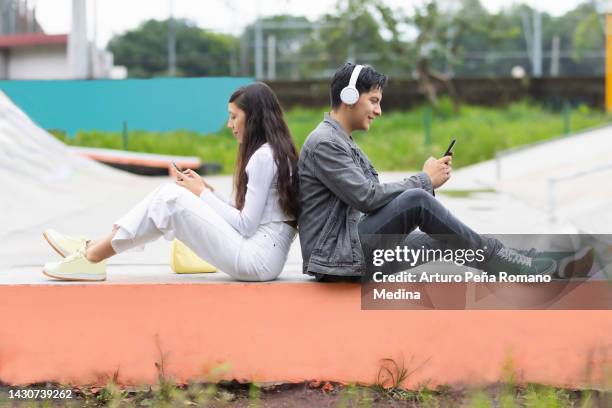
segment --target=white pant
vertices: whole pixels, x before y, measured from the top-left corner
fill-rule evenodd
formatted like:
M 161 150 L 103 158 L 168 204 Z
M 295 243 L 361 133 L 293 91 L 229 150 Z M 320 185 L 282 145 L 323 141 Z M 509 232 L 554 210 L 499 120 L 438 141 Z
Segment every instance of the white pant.
M 265 281 L 275 279 L 281 272 L 286 261 L 290 246 L 296 235 L 296 229 L 283 222 L 273 222 L 261 225 L 252 237 L 246 238 L 241 235 L 205 202 L 183 187 L 169 182 L 157 188 L 114 224 L 118 229 L 110 244 L 117 254 L 131 249 L 143 251 L 145 243 L 153 241 L 163 236 L 167 240 L 178 239 L 184 243 L 204 260 L 236 279 L 246 281 Z

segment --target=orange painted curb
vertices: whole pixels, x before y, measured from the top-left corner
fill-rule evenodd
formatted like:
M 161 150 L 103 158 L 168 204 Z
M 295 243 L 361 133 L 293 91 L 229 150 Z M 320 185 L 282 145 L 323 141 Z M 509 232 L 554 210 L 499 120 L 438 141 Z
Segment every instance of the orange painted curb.
M 195 379 L 204 380 L 212 367 L 230 363 L 222 378 L 262 382 L 298 382 L 313 379 L 375 384 L 382 357 L 403 361 L 411 368 L 422 365 L 408 380 L 407 386 L 447 384 L 479 385 L 500 380 L 504 364 L 511 358 L 519 380 L 568 387 L 592 386 L 600 381 L 612 347 L 612 313 L 608 311 L 361 311 L 359 285 L 303 283 L 232 283 L 228 284 L 176 284 L 24 285 L 0 287 L 0 381 L 13 385 L 47 381 L 75 384 L 102 384 L 118 370 L 120 384 L 156 384 L 158 374 L 155 364 L 164 355 L 165 373 L 180 382 Z

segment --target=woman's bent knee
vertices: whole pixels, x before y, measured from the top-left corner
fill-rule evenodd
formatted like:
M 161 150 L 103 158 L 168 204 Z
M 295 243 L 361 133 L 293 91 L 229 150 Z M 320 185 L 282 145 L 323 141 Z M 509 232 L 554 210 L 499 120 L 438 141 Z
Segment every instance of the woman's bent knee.
M 178 185 L 174 183 L 165 183 L 159 187 L 158 191 L 157 191 L 159 195 L 166 197 L 172 197 L 174 198 L 179 196 L 185 192 L 189 192 L 185 188 Z

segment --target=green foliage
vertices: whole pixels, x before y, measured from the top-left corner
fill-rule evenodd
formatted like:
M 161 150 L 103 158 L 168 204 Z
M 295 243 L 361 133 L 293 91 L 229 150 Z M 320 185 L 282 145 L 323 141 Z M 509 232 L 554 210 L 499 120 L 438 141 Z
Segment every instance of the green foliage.
M 175 21 L 177 76 L 225 76 L 230 75 L 230 63 L 237 41 L 232 37 L 227 35 L 208 32 L 185 20 L 179 19 Z M 130 77 L 138 77 L 143 78 L 166 75 L 168 67 L 167 43 L 168 39 L 168 21 L 148 20 L 135 29 L 119 35 L 112 38 L 107 47 L 114 55 L 115 64 L 127 66 Z
M 426 387 L 422 387 L 424 388 L 419 389 L 417 396 L 417 400 L 423 408 L 438 408 L 441 406 L 441 402 L 442 398 L 441 398 L 440 394 Z
M 602 23 L 598 14 L 595 10 L 591 10 L 590 14 L 581 19 L 577 25 L 573 33 L 574 51 L 574 56 L 577 61 L 582 60 L 586 52 L 591 51 L 601 52 L 604 48 L 605 44 L 605 36 Z
M 255 408 L 259 408 L 261 405 L 261 392 L 260 388 L 257 384 L 253 383 L 250 383 L 249 386 L 248 396 L 249 400 L 249 406 Z
M 109 381 L 95 396 L 96 402 L 101 405 L 115 408 L 120 406 L 121 402 L 127 397 L 127 392 L 123 391 L 114 381 Z
M 385 0 L 336 0 L 336 7 L 313 22 L 302 16 L 282 14 L 262 17 L 263 51 L 267 55 L 267 38 L 273 34 L 276 39 L 276 78 L 289 79 L 327 77 L 347 59 L 368 62 L 381 71 L 392 76 L 413 76 L 418 63 L 425 61 L 430 69 L 452 76 L 509 76 L 512 66 L 521 65 L 528 70 L 529 64 L 523 22 L 531 23 L 534 7 L 518 4 L 491 14 L 482 4 L 482 0 L 464 0 L 452 1 L 430 0 L 394 7 L 389 6 Z M 216 34 L 203 30 L 187 20 L 177 19 L 175 23 L 178 76 L 253 75 L 255 23 L 248 24 L 239 36 Z M 562 51 L 570 51 L 574 58 L 562 58 L 561 74 L 603 74 L 603 66 L 585 55 L 604 55 L 604 34 L 602 18 L 592 1 L 585 1 L 558 18 L 542 12 L 542 43 L 544 50 L 551 50 L 553 36 L 559 36 Z M 168 21 L 148 20 L 135 29 L 113 37 L 107 47 L 114 55 L 116 64 L 128 66 L 129 77 L 148 77 L 166 75 L 168 66 L 167 46 Z
M 424 106 L 408 111 L 386 113 L 376 120 L 369 131 L 355 133 L 354 138 L 378 170 L 419 170 L 428 156 L 441 156 L 452 137 L 457 139 L 453 167 L 457 168 L 493 158 L 498 151 L 526 144 L 561 136 L 564 129 L 563 114 L 525 102 L 513 103 L 504 108 L 496 108 L 464 105 L 459 114 L 452 113 L 452 104 L 446 99 L 441 99 L 439 112 L 433 116 L 431 143 L 424 145 L 423 123 Z M 189 131 L 159 132 L 130 131 L 128 150 L 163 154 L 199 156 L 204 162 L 217 162 L 222 164 L 224 174 L 232 174 L 237 148 L 237 142 L 226 128 L 216 133 L 204 135 Z M 295 108 L 286 113 L 286 119 L 299 149 L 308 135 L 322 119 L 324 109 L 313 109 Z M 53 132 L 60 140 L 72 145 L 122 149 L 122 138 L 120 132 L 81 131 L 72 139 L 58 132 Z M 574 109 L 571 114 L 571 130 L 575 131 L 611 122 L 612 117 L 582 106 Z
M 489 398 L 485 393 L 481 391 L 477 391 L 471 396 L 470 401 L 470 405 L 468 405 L 472 408 L 491 408 L 494 406 Z
M 307 76 L 309 72 L 316 71 L 315 76 L 328 76 L 325 71 L 333 67 L 341 66 L 347 59 L 365 60 L 364 55 L 376 53 L 377 57 L 377 68 L 387 72 L 393 69 L 393 64 L 402 64 L 399 60 L 390 58 L 390 44 L 382 37 L 381 23 L 390 17 L 382 14 L 378 8 L 382 2 L 375 0 L 338 0 L 334 12 L 323 15 L 318 21 L 319 29 L 313 32 L 301 48 L 301 57 L 312 61 L 311 63 L 302 67 L 302 75 Z
M 419 66 L 451 76 L 509 76 L 513 66 L 520 65 L 527 69 L 530 65 L 524 30 L 524 22 L 531 24 L 534 8 L 522 3 L 492 14 L 484 7 L 481 0 L 463 0 L 451 2 L 432 0 L 417 2 L 415 6 L 391 7 L 383 0 L 336 0 L 336 9 L 316 20 L 309 35 L 302 35 L 296 42 L 288 57 L 293 67 L 300 60 L 299 74 L 303 77 L 328 77 L 336 67 L 351 58 L 372 64 L 380 71 L 393 76 L 413 76 Z M 603 74 L 600 64 L 593 64 L 593 59 L 581 59 L 587 52 L 603 53 L 603 31 L 601 19 L 592 3 L 586 2 L 558 18 L 542 12 L 542 43 L 545 50 L 551 49 L 553 36 L 559 37 L 562 50 L 572 50 L 576 59 L 562 58 L 561 74 Z
M 525 406 L 531 408 L 564 408 L 573 406 L 569 393 L 562 389 L 557 389 L 550 387 L 539 385 L 529 385 L 524 396 Z
M 348 384 L 341 392 L 340 399 L 335 408 L 366 408 L 374 406 L 374 396 L 372 390 L 369 388 L 352 384 Z
M 278 78 L 292 78 L 297 79 L 301 70 L 305 69 L 296 57 L 296 55 L 301 45 L 305 43 L 312 30 L 311 23 L 307 18 L 300 16 L 284 15 L 265 16 L 260 19 L 263 40 L 264 51 L 267 55 L 267 38 L 274 35 L 276 42 L 276 74 Z M 241 46 L 246 50 L 252 50 L 255 40 L 255 32 L 256 24 L 255 22 L 246 26 L 240 38 Z M 241 55 L 240 74 L 244 76 L 254 75 L 254 52 L 245 52 Z

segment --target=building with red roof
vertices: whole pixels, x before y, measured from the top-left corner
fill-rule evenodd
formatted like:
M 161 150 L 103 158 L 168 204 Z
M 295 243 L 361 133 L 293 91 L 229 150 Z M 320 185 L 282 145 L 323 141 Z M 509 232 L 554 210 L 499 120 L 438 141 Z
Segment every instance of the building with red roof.
M 71 32 L 66 34 L 45 34 L 36 19 L 35 9 L 29 8 L 27 0 L 0 0 L 0 80 L 58 79 L 81 79 L 110 78 L 112 73 L 118 71 L 123 78 L 123 72 L 113 67 L 113 55 L 105 50 L 98 49 L 87 37 L 87 17 L 85 0 L 72 0 L 72 25 Z

